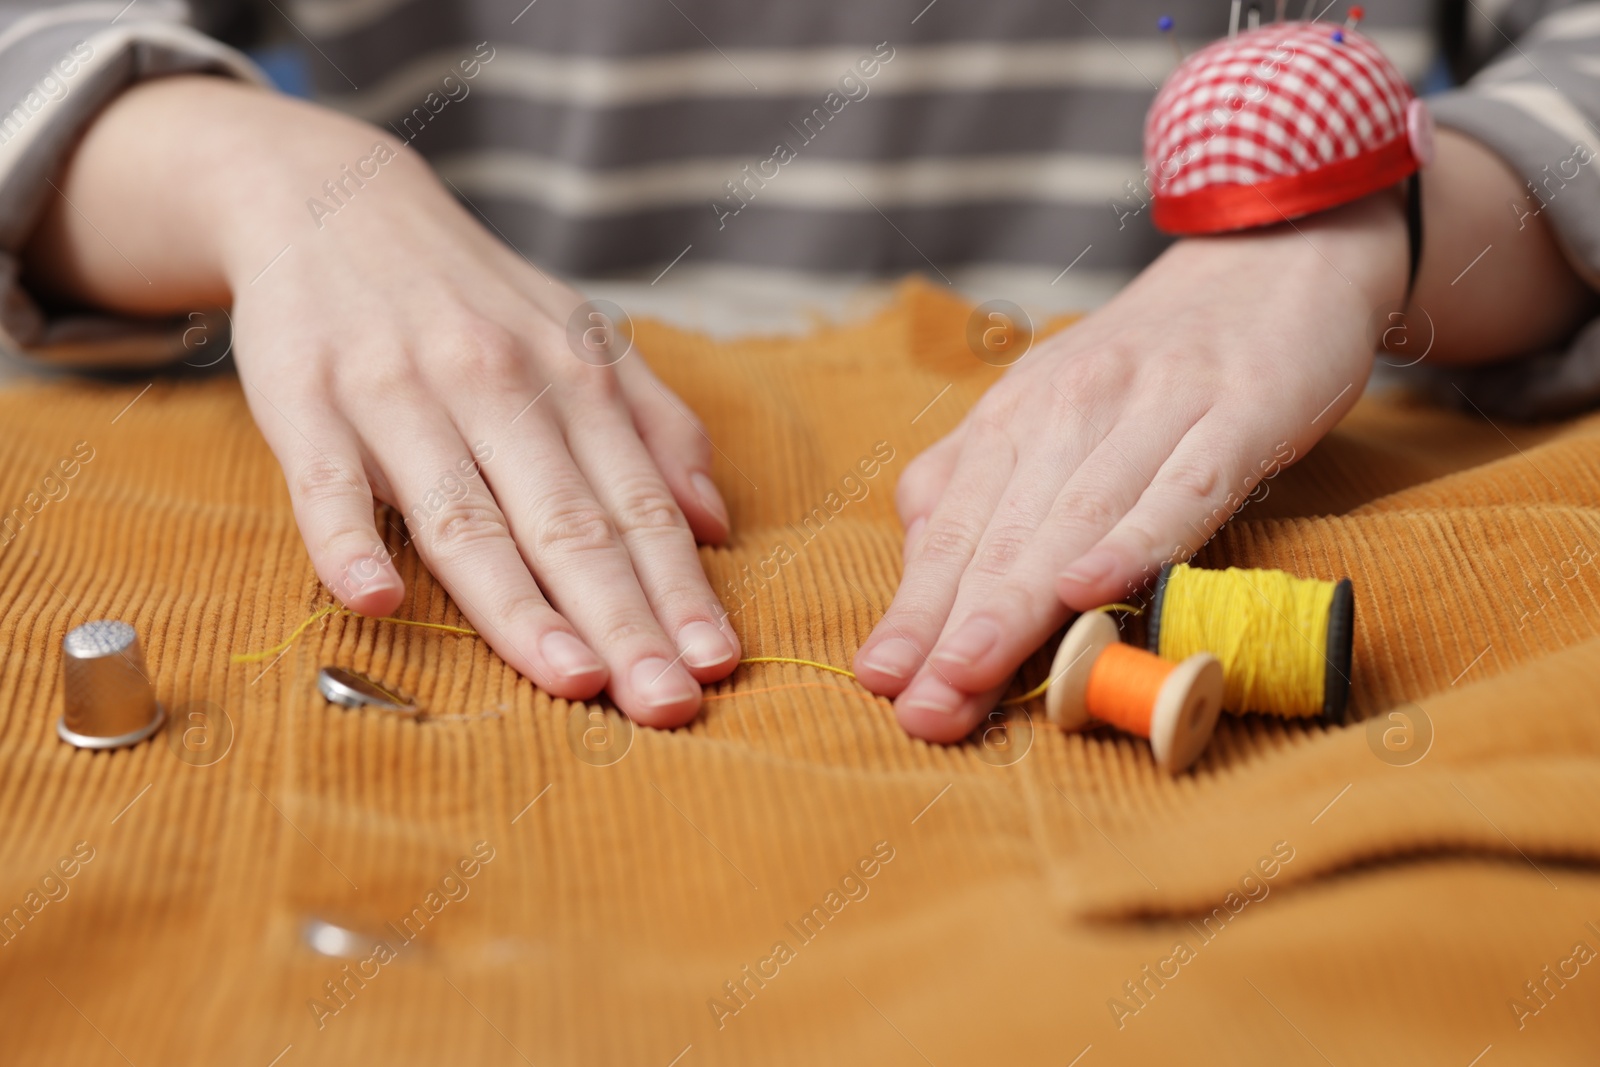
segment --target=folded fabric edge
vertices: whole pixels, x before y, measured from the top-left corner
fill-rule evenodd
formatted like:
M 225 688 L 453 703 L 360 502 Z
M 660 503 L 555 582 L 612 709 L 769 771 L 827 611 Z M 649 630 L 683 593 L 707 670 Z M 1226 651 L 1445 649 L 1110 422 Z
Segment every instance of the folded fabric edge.
M 1095 819 L 1103 833 L 1082 834 L 1082 850 L 1048 860 L 1052 894 L 1066 919 L 1122 920 L 1207 913 L 1255 890 L 1252 885 L 1297 886 L 1367 866 L 1442 855 L 1479 855 L 1525 864 L 1600 863 L 1600 824 L 1585 815 L 1600 806 L 1600 720 L 1588 707 L 1600 679 L 1600 640 L 1592 640 L 1488 680 L 1408 707 L 1416 721 L 1397 725 L 1381 717 L 1308 739 L 1302 746 L 1229 769 L 1221 776 L 1197 783 L 1189 809 L 1160 824 L 1118 829 L 1113 820 Z M 1384 733 L 1395 728 L 1426 730 L 1430 738 L 1420 756 L 1385 750 Z M 1542 690 L 1557 694 L 1535 714 L 1527 714 L 1528 695 Z M 1092 816 L 1068 811 L 1069 820 Z

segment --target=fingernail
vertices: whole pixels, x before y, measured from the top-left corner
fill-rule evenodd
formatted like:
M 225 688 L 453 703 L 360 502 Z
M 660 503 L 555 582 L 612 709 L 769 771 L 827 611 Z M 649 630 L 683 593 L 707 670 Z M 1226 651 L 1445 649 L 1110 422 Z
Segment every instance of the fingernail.
M 336 586 L 330 586 L 343 598 L 355 598 L 374 593 L 403 588 L 403 582 L 391 561 L 386 557 L 380 562 L 369 556 L 364 556 L 346 565 L 342 571 L 342 577 Z
M 965 666 L 972 665 L 992 648 L 1001 636 L 998 625 L 988 618 L 978 617 L 969 620 L 957 629 L 956 633 L 941 643 L 934 653 L 934 657 L 942 662 Z
M 919 516 L 906 528 L 903 549 L 903 555 L 907 560 L 926 524 L 926 518 Z
M 356 600 L 365 603 L 373 599 L 390 593 L 394 590 L 403 589 L 403 584 L 397 580 L 391 581 L 381 578 L 352 589 L 341 592 L 339 599 L 348 606 Z
M 674 663 L 663 658 L 651 657 L 636 662 L 631 673 L 633 686 L 647 705 L 658 708 L 680 704 L 693 699 L 697 691 L 696 683 L 676 667 Z
M 958 709 L 962 699 L 961 695 L 935 679 L 925 678 L 901 696 L 897 703 L 903 708 L 924 710 L 943 715 L 954 714 Z
M 720 630 L 709 622 L 697 620 L 684 625 L 677 633 L 677 644 L 682 652 L 684 661 L 692 667 L 704 669 L 719 666 L 732 657 L 733 649 Z
M 551 631 L 540 640 L 540 650 L 547 663 L 558 673 L 571 677 L 595 673 L 604 669 L 604 665 L 591 650 L 573 635 L 563 631 Z
M 898 637 L 885 640 L 873 649 L 863 660 L 863 664 L 871 669 L 899 680 L 908 679 L 922 661 L 921 653 L 907 640 Z
M 711 479 L 704 472 L 695 471 L 690 476 L 690 480 L 701 503 L 721 524 L 725 528 L 731 528 L 728 512 L 720 494 Z
M 386 561 L 379 569 L 377 574 L 368 582 L 363 585 L 363 590 L 384 589 L 399 587 L 403 584 L 397 570 L 392 563 Z
M 1061 574 L 1061 579 L 1084 585 L 1089 585 L 1106 577 L 1113 568 L 1115 561 L 1107 552 L 1094 551 L 1082 557 Z

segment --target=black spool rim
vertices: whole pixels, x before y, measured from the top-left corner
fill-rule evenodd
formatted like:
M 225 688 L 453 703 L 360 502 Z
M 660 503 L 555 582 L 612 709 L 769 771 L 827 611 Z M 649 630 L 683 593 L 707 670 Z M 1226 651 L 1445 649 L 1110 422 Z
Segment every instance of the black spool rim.
M 1353 655 L 1353 586 L 1350 579 L 1344 578 L 1336 584 L 1329 612 L 1323 715 L 1336 723 L 1346 722 Z
M 1160 624 L 1164 605 L 1165 590 L 1174 565 L 1166 562 L 1160 569 L 1153 591 L 1147 619 L 1147 651 L 1159 655 Z

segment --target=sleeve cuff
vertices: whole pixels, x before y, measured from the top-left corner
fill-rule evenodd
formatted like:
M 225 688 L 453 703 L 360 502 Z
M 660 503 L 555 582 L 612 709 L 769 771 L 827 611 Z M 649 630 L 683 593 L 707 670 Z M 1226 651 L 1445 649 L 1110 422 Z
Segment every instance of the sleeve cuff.
M 33 12 L 0 26 L 0 348 L 27 361 L 82 366 L 159 365 L 183 354 L 185 324 L 137 324 L 102 316 L 54 320 L 46 317 L 19 283 L 19 256 L 51 191 L 52 180 L 81 133 L 106 104 L 131 85 L 149 78 L 181 73 L 212 72 L 265 86 L 267 78 L 246 56 L 182 24 L 182 4 L 126 5 L 119 3 L 78 3 Z

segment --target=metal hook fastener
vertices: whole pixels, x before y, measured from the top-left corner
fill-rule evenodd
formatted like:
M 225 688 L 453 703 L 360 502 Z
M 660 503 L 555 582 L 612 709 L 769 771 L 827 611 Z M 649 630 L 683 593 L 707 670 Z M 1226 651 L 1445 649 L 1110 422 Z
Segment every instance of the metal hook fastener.
M 364 676 L 341 667 L 328 666 L 321 669 L 318 676 L 318 689 L 327 701 L 349 708 L 371 707 L 410 717 L 420 717 L 421 711 L 414 702 L 381 686 Z

